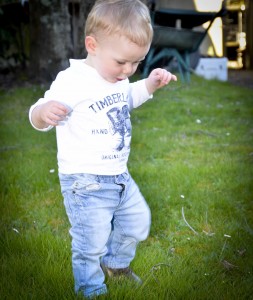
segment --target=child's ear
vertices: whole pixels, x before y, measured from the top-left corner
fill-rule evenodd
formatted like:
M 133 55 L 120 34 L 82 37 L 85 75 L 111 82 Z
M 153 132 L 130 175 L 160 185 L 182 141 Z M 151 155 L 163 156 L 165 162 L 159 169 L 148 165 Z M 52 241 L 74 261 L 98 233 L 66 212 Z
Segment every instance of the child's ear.
M 97 46 L 97 42 L 95 38 L 92 36 L 86 36 L 85 39 L 85 46 L 88 53 L 92 55 L 92 54 L 94 55 L 96 51 Z

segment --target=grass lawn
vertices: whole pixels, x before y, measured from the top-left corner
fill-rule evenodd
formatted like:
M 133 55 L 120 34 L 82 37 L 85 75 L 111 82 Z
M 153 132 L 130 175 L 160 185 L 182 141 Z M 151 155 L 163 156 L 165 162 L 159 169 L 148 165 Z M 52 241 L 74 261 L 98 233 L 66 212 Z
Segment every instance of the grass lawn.
M 132 112 L 133 136 L 129 168 L 151 208 L 152 214 L 152 226 L 149 238 L 139 245 L 136 258 L 132 264 L 133 270 L 143 278 L 144 283 L 139 289 L 129 283 L 108 282 L 109 294 L 100 299 L 229 299 L 253 299 L 253 90 L 233 86 L 228 83 L 206 80 L 193 76 L 190 85 L 172 83 L 155 94 L 153 100 Z M 13 300 L 20 299 L 76 299 L 73 290 L 70 239 L 68 232 L 69 226 L 63 205 L 58 181 L 57 170 L 55 132 L 41 133 L 34 130 L 28 120 L 28 108 L 45 92 L 45 87 L 33 86 L 0 90 L 0 175 L 0 271 L 0 291 L 1 299 Z

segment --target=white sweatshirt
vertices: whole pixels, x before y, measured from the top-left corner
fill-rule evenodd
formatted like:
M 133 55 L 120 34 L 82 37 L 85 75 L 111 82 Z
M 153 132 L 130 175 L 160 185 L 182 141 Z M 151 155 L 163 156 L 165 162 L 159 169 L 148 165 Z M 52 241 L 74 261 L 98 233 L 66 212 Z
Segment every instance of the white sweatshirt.
M 57 155 L 59 172 L 64 174 L 85 173 L 101 175 L 117 175 L 126 171 L 127 167 L 127 162 L 130 151 L 131 131 L 130 110 L 137 107 L 153 96 L 149 95 L 146 86 L 145 81 L 141 80 L 130 84 L 128 79 L 120 81 L 116 83 L 111 83 L 104 80 L 95 69 L 87 65 L 84 60 L 70 60 L 70 67 L 59 73 L 48 91 L 47 90 L 43 98 L 39 99 L 30 109 L 29 114 L 30 122 L 35 129 L 43 131 L 47 131 L 54 127 L 50 126 L 42 130 L 37 128 L 32 124 L 31 117 L 32 110 L 37 106 L 51 100 L 59 101 L 69 107 L 70 113 L 66 121 L 62 122 L 56 129 L 58 154 Z

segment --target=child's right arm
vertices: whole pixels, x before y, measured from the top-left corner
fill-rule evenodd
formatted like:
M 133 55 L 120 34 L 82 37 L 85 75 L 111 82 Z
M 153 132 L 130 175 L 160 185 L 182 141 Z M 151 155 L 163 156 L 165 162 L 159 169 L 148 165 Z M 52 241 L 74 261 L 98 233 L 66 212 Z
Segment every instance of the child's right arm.
M 50 126 L 57 126 L 60 121 L 64 120 L 68 113 L 69 113 L 69 109 L 66 106 L 59 102 L 55 101 L 49 101 L 45 103 L 37 106 L 32 110 L 31 115 L 31 119 L 30 119 L 34 127 L 39 128 L 37 129 L 42 129 L 46 128 Z

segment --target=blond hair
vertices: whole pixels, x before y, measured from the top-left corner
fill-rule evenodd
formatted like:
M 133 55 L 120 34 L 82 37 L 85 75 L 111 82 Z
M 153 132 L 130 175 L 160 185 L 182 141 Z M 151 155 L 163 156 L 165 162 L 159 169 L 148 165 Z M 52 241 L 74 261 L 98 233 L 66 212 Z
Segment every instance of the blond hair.
M 152 40 L 153 36 L 153 31 L 149 11 L 145 4 L 138 0 L 97 0 L 91 11 L 88 16 L 85 27 L 85 36 L 89 36 L 89 35 L 97 37 L 99 35 L 103 34 L 107 35 L 116 34 L 123 35 L 127 38 L 132 42 L 140 46 L 145 46 L 150 44 Z

